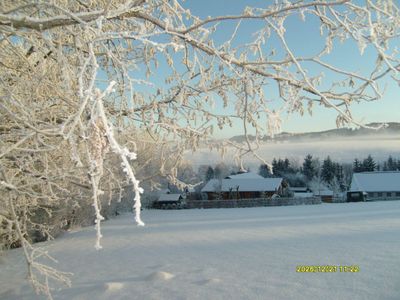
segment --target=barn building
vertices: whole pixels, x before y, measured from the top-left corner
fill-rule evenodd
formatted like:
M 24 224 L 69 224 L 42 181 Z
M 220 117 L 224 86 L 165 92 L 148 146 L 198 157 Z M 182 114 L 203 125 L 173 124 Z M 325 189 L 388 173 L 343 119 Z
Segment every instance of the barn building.
M 354 173 L 352 178 L 351 187 L 349 192 L 359 192 L 366 193 L 366 200 L 372 201 L 377 200 L 400 200 L 400 171 L 382 171 L 380 172 L 370 172 Z
M 281 195 L 283 191 L 283 178 L 263 178 L 263 177 L 253 173 L 241 173 L 243 174 L 232 175 L 220 180 L 218 179 L 212 179 L 202 188 L 201 192 L 206 195 L 207 200 L 222 199 L 240 199 L 261 198 L 274 196 L 274 194 Z
M 171 209 L 174 208 L 181 208 L 181 207 L 183 203 L 183 196 L 180 194 L 176 194 L 168 193 L 166 194 L 161 194 L 159 198 L 159 199 L 154 202 L 153 203 L 153 208 Z

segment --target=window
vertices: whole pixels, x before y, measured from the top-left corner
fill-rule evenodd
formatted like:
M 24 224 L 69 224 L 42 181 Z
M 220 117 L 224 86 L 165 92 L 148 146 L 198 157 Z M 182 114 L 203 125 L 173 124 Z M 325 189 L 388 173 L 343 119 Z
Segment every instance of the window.
M 396 197 L 400 197 L 400 192 L 396 192 Z
M 377 197 L 382 197 L 383 195 L 383 193 L 382 192 L 378 192 L 377 195 Z

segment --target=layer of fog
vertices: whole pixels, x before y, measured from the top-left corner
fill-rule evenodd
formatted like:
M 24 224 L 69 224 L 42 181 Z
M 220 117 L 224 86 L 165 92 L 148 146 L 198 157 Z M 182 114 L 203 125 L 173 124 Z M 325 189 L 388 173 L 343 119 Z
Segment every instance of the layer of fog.
M 362 159 L 371 154 L 377 163 L 386 160 L 390 155 L 396 158 L 400 158 L 400 136 L 387 136 L 373 137 L 363 136 L 356 139 L 347 137 L 324 140 L 311 139 L 302 141 L 267 142 L 263 142 L 257 152 L 262 158 L 269 162 L 276 158 L 288 158 L 292 161 L 301 163 L 306 155 L 310 154 L 321 159 L 325 159 L 328 155 L 334 160 L 343 163 L 351 163 L 356 158 Z M 194 153 L 190 152 L 186 153 L 186 157 L 192 164 L 195 168 L 201 165 L 214 165 L 223 162 L 229 165 L 235 164 L 234 156 L 236 151 L 232 148 L 228 148 L 227 154 L 222 159 L 220 154 L 216 151 L 211 151 L 207 148 L 203 148 Z M 245 165 L 251 168 L 258 168 L 260 161 L 249 153 L 244 160 Z

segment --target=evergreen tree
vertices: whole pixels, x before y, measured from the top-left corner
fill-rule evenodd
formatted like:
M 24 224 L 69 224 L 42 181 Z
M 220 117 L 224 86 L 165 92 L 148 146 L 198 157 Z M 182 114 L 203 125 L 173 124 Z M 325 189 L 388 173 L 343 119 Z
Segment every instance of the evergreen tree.
M 278 162 L 274 157 L 273 163 L 272 161 L 273 168 L 273 172 L 275 176 L 283 176 L 285 169 L 283 160 L 279 159 Z
M 304 174 L 308 181 L 311 181 L 312 179 L 316 174 L 317 173 L 316 170 L 312 155 L 308 154 L 305 158 L 303 164 L 302 173 Z
M 290 176 L 294 175 L 299 171 L 298 168 L 292 167 L 290 162 L 288 158 L 282 159 L 279 158 L 277 161 L 274 157 L 272 164 L 273 174 L 276 176 L 282 177 L 286 179 L 289 175 Z
M 388 171 L 396 171 L 397 169 L 397 163 L 395 159 L 394 160 L 392 156 L 389 156 L 388 160 L 387 161 L 387 167 Z
M 353 167 L 353 171 L 354 173 L 358 173 L 363 171 L 362 169 L 362 165 L 360 161 L 356 158 L 355 160 L 354 158 Z
M 376 164 L 374 160 L 371 155 L 367 155 L 369 156 L 367 158 L 363 160 L 362 167 L 363 171 L 371 172 L 375 171 L 376 167 Z
M 272 162 L 272 167 L 274 175 L 276 171 L 278 166 L 278 163 L 275 157 Z
M 335 176 L 335 166 L 330 157 L 328 156 L 323 162 L 323 163 L 321 171 L 321 176 L 324 182 L 328 183 L 329 184 L 332 182 Z
M 290 167 L 290 164 L 289 159 L 286 158 L 283 160 L 279 158 L 277 161 L 274 157 L 273 163 L 272 161 L 273 171 L 274 175 L 284 177 L 284 175 L 288 173 L 292 173 L 292 171 Z
M 258 174 L 263 177 L 265 178 L 270 177 L 271 177 L 272 173 L 271 175 L 270 169 L 267 164 L 263 164 L 261 165 L 260 165 Z
M 290 163 L 288 158 L 285 158 L 284 162 L 283 160 L 283 168 L 285 173 L 288 172 L 290 172 Z
M 207 169 L 205 176 L 205 179 L 207 182 L 214 178 L 214 171 L 212 167 L 210 165 Z

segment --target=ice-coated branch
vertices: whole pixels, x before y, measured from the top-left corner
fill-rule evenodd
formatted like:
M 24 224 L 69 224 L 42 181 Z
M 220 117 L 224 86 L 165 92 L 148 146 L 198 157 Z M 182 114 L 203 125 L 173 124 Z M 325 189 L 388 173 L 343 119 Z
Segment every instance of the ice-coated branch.
M 136 153 L 130 151 L 126 148 L 122 148 L 116 140 L 111 126 L 108 121 L 107 117 L 104 110 L 104 106 L 102 100 L 103 96 L 109 93 L 113 88 L 116 82 L 111 82 L 108 87 L 105 91 L 102 96 L 98 97 L 97 102 L 97 106 L 98 114 L 104 125 L 106 135 L 112 151 L 120 157 L 122 161 L 123 170 L 128 177 L 132 183 L 135 194 L 134 200 L 135 220 L 140 227 L 145 225 L 141 218 L 140 211 L 141 213 L 141 205 L 140 196 L 143 192 L 143 189 L 139 186 L 139 182 L 136 178 L 129 162 L 129 160 L 133 160 L 137 158 Z

